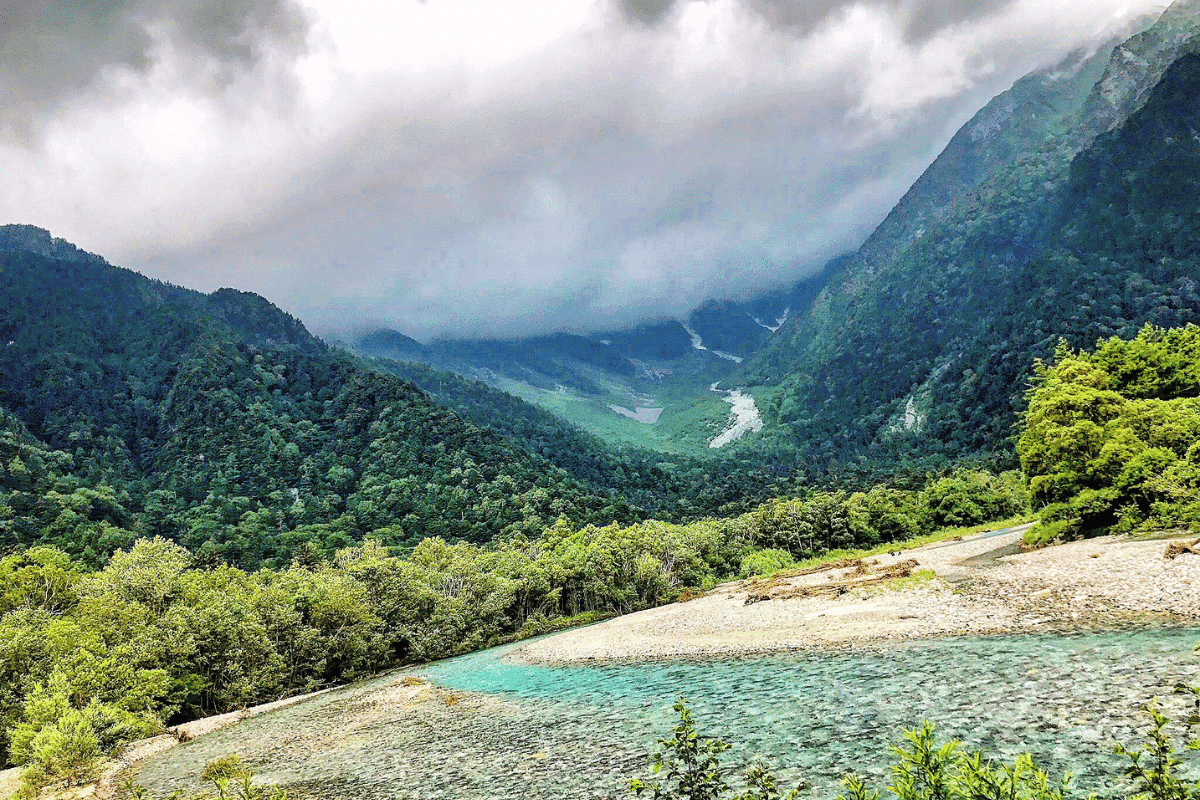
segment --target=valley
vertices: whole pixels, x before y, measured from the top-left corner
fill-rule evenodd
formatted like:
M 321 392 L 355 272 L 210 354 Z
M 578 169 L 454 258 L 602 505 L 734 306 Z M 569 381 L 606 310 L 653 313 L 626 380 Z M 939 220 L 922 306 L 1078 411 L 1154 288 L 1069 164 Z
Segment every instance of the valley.
M 694 325 L 701 325 L 705 333 L 748 355 L 773 329 L 758 322 L 741 304 L 697 311 L 690 322 L 668 321 L 634 330 L 521 341 L 474 343 L 441 342 L 415 352 L 379 344 L 393 341 L 380 331 L 352 343 L 352 349 L 365 354 L 395 360 L 412 360 L 484 382 L 546 410 L 612 444 L 635 446 L 663 452 L 703 456 L 724 429 L 728 410 L 711 401 L 710 386 L 732 375 L 745 357 L 709 347 Z M 752 431 L 746 427 L 740 434 L 724 440 L 722 446 Z
M 700 124 L 704 136 L 736 135 L 736 147 L 697 146 L 698 165 L 675 186 L 651 169 L 693 152 L 691 134 L 640 127 L 718 107 L 699 94 L 676 106 L 650 77 L 543 103 L 544 82 L 575 80 L 562 52 L 513 78 L 523 110 L 558 109 L 577 129 L 556 146 L 505 116 L 504 93 L 479 130 L 455 119 L 455 137 L 424 129 L 393 107 L 352 137 L 371 156 L 264 172 L 217 240 L 166 231 L 130 250 L 162 277 L 120 267 L 33 224 L 0 224 L 0 769 L 2 800 L 310 800 L 485 797 L 794 800 L 784 789 L 806 779 L 817 798 L 888 800 L 1199 800 L 1200 453 L 1200 0 L 1181 0 L 1077 36 L 937 141 L 849 250 L 798 189 L 817 172 L 839 214 L 904 173 L 885 166 L 908 150 L 858 150 L 893 123 L 908 136 L 934 136 L 917 123 L 846 108 L 809 119 L 845 118 L 818 170 L 784 147 L 810 123 L 767 110 L 811 91 L 756 94 L 749 117 Z M 927 56 L 1016 6 L 967 14 L 926 41 L 912 25 L 924 8 L 868 3 L 794 20 L 749 3 L 614 4 L 590 9 L 581 59 L 638 46 L 670 63 L 651 43 L 712 13 L 731 13 L 758 56 L 870 14 L 895 15 L 876 37 Z M 284 26 L 283 0 L 252 19 L 196 82 L 237 95 L 261 27 Z M 321 174 L 336 184 L 314 213 L 255 205 Z M 218 259 L 253 286 L 285 286 L 277 299 L 215 283 L 202 292 L 172 282 L 210 279 L 195 259 Z M 172 6 L 146 33 L 172 58 L 199 46 Z M 770 190 L 779 163 L 750 170 L 764 186 L 736 186 L 743 160 L 778 152 L 790 171 Z M 160 64 L 158 50 L 107 70 L 115 90 Z M 428 93 L 457 114 L 488 93 L 483 83 Z M 623 108 L 635 94 L 654 108 L 614 126 L 582 99 Z M 705 89 L 719 93 L 775 75 L 748 68 Z M 325 27 L 296 38 L 312 48 L 339 29 L 314 6 Z M 379 166 L 402 153 L 429 158 L 409 172 Z M 611 155 L 654 141 L 639 163 Z M 948 96 L 911 112 L 937 119 Z M 516 146 L 520 167 L 490 160 Z M 404 14 L 444 13 L 424 2 Z

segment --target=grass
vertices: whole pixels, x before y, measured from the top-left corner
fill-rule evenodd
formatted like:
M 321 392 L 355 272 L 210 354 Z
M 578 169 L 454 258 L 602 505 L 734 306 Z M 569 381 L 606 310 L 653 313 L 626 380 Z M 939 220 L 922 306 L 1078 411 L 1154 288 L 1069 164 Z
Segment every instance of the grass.
M 730 417 L 730 405 L 715 394 L 693 398 L 685 404 L 681 404 L 668 408 L 660 419 L 659 426 L 663 434 L 683 448 L 695 453 L 712 454 L 709 442 L 723 431 L 727 425 Z
M 1047 546 L 1060 538 L 1071 529 L 1070 521 L 1057 521 L 1046 523 L 1039 523 L 1025 533 L 1023 539 L 1025 544 L 1032 547 L 1038 548 Z
M 580 372 L 600 388 L 600 395 L 586 395 L 570 389 L 548 390 L 512 377 L 499 378 L 496 383 L 498 387 L 563 418 L 611 444 L 638 446 L 672 455 L 712 455 L 708 443 L 724 429 L 729 419 L 730 407 L 720 396 L 708 390 L 712 382 L 729 377 L 730 366 L 708 353 L 691 353 L 682 358 L 648 366 L 665 368 L 668 373 L 659 379 L 618 376 L 584 365 L 576 365 Z M 630 394 L 653 400 L 648 406 L 665 409 L 656 424 L 648 425 L 624 417 L 610 410 L 609 403 L 632 409 L 637 404 Z
M 504 390 L 557 415 L 611 444 L 638 446 L 664 453 L 702 455 L 708 453 L 708 441 L 719 432 L 729 414 L 729 406 L 714 395 L 701 394 L 701 389 L 668 391 L 668 386 L 655 393 L 653 407 L 665 408 L 657 424 L 648 425 L 624 417 L 609 409 L 609 403 L 632 409 L 636 403 L 619 387 L 602 384 L 608 393 L 598 397 L 586 396 L 569 390 L 550 391 L 511 379 L 501 379 L 497 384 Z M 715 430 L 707 435 L 708 427 Z
M 875 595 L 885 592 L 906 590 L 928 585 L 938 580 L 935 570 L 929 569 L 915 570 L 910 576 L 895 579 L 884 583 L 866 587 L 864 591 L 869 595 Z

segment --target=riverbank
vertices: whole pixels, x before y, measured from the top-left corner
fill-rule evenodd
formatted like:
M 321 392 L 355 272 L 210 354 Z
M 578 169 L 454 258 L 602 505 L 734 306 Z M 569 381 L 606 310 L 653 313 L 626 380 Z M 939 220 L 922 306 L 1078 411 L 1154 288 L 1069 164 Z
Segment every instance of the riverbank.
M 809 568 L 806 574 L 726 584 L 694 600 L 622 617 L 524 644 L 503 658 L 531 663 L 629 662 L 728 656 L 795 650 L 870 650 L 899 641 L 960 635 L 1108 629 L 1137 624 L 1200 624 L 1200 556 L 1186 554 L 1170 561 L 1163 557 L 1169 542 L 1096 539 L 1020 554 L 1022 528 L 933 543 L 906 551 L 846 560 L 832 568 Z M 319 785 L 327 765 L 313 753 L 375 747 L 372 731 L 382 725 L 400 726 L 418 740 L 428 731 L 461 727 L 466 739 L 498 709 L 516 712 L 481 695 L 440 688 L 399 673 L 365 684 L 289 699 L 179 726 L 184 738 L 200 737 L 289 705 L 265 727 L 255 720 L 244 735 L 230 730 L 174 753 L 179 739 L 167 734 L 130 745 L 98 782 L 54 797 L 112 799 L 131 768 L 159 790 L 195 780 L 206 759 L 230 752 L 242 754 L 267 781 Z M 546 749 L 532 732 L 524 762 L 540 765 Z M 17 789 L 18 770 L 0 773 L 0 799 Z M 513 726 L 497 717 L 496 743 L 507 741 Z M 406 769 L 415 774 L 424 755 L 414 752 Z
M 171 732 L 133 742 L 123 748 L 103 769 L 96 781 L 82 786 L 62 788 L 56 791 L 48 790 L 39 796 L 40 800 L 116 800 L 131 769 L 139 763 L 182 743 L 231 726 L 248 719 L 311 699 L 332 690 L 323 690 L 295 696 L 227 713 L 200 719 L 171 728 Z M 21 767 L 0 771 L 0 799 L 8 800 L 20 789 Z
M 1065 630 L 1103 630 L 1130 624 L 1200 624 L 1200 556 L 1190 555 L 1165 560 L 1166 541 L 1127 541 L 1109 537 L 1066 544 L 1025 553 L 1019 552 L 1024 526 L 999 534 L 990 534 L 847 562 L 839 568 L 768 580 L 727 583 L 696 599 L 633 614 L 532 642 L 512 653 L 511 659 L 533 663 L 562 663 L 732 656 L 766 652 L 874 647 L 892 642 L 932 637 Z
M 792 657 L 643 662 L 550 669 L 507 662 L 507 647 L 416 667 L 429 684 L 410 686 L 413 675 L 396 674 L 349 686 L 214 733 L 150 758 L 135 769 L 137 780 L 159 798 L 178 786 L 194 786 L 206 762 L 236 752 L 254 771 L 260 784 L 286 786 L 294 797 L 325 800 L 528 798 L 606 800 L 627 795 L 629 778 L 645 774 L 648 752 L 677 719 L 669 707 L 684 692 L 706 733 L 718 733 L 741 745 L 730 757 L 738 765 L 756 752 L 814 786 L 813 798 L 833 798 L 847 768 L 884 780 L 891 746 L 923 719 L 935 720 L 941 735 L 984 747 L 1005 760 L 1027 750 L 1054 774 L 1070 769 L 1085 789 L 1112 787 L 1119 766 L 1111 756 L 1112 742 L 1137 742 L 1145 724 L 1137 710 L 1156 695 L 1176 719 L 1187 710 L 1184 698 L 1170 694 L 1175 683 L 1200 684 L 1191 631 L 1151 629 L 1071 636 L 952 637 L 889 648 Z

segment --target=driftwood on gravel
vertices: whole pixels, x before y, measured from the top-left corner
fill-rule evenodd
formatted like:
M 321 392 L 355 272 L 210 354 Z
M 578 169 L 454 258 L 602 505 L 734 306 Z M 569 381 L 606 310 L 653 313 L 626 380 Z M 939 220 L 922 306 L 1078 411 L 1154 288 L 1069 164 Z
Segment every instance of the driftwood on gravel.
M 869 564 L 861 558 L 843 558 L 800 569 L 790 570 L 777 573 L 766 579 L 752 579 L 743 583 L 743 588 L 754 588 L 762 585 L 776 586 L 792 578 L 801 577 L 818 573 L 843 569 L 855 569 L 864 571 L 869 567 L 878 565 L 878 560 L 873 560 Z
M 873 574 L 870 568 L 878 565 L 878 561 L 868 564 L 860 559 L 840 561 L 840 568 L 851 570 L 840 579 L 832 579 L 829 583 L 812 585 L 792 586 L 787 583 L 787 579 L 799 575 L 786 573 L 765 581 L 756 581 L 746 585 L 747 593 L 745 605 L 764 601 L 823 596 L 836 597 L 854 589 L 884 583 L 896 579 L 910 577 L 913 571 L 919 564 L 918 560 L 912 559 L 882 568 Z M 812 574 L 821 570 L 810 570 L 801 574 Z
M 853 569 L 859 574 L 864 574 L 868 571 L 870 566 L 878 566 L 878 560 L 874 561 L 869 565 L 862 559 L 845 558 L 810 567 L 780 572 L 766 578 L 753 578 L 743 582 L 741 588 L 752 594 L 764 594 L 775 588 L 789 585 L 791 579 L 815 574 L 828 571 Z
M 1200 539 L 1190 543 L 1186 542 L 1171 542 L 1165 551 L 1164 558 L 1170 561 L 1180 555 L 1187 554 L 1200 555 Z

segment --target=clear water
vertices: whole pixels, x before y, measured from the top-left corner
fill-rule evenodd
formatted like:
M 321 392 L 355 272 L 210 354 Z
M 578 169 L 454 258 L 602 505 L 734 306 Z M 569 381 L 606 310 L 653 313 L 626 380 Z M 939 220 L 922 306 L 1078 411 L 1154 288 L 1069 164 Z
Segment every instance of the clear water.
M 628 796 L 628 778 L 645 774 L 646 756 L 673 723 L 672 703 L 682 692 L 692 705 L 702 732 L 718 733 L 737 745 L 727 756 L 735 769 L 760 752 L 787 778 L 808 778 L 818 798 L 833 797 L 839 776 L 853 770 L 885 784 L 888 750 L 905 728 L 933 719 L 941 732 L 1008 758 L 1026 749 L 1054 770 L 1071 769 L 1082 794 L 1117 795 L 1120 760 L 1111 753 L 1114 742 L 1137 742 L 1145 725 L 1137 710 L 1155 694 L 1169 699 L 1176 682 L 1200 683 L 1200 655 L 1193 652 L 1200 630 L 1161 629 L 1125 632 L 922 641 L 871 653 L 781 655 L 715 661 L 555 667 L 509 663 L 504 647 L 430 665 L 417 672 L 441 686 L 463 693 L 463 703 L 450 708 L 433 703 L 417 712 L 371 701 L 372 694 L 399 681 L 398 675 L 358 685 L 217 732 L 159 756 L 140 769 L 139 780 L 159 792 L 193 779 L 208 760 L 234 751 L 243 755 L 267 781 L 295 786 L 307 798 L 611 798 Z

